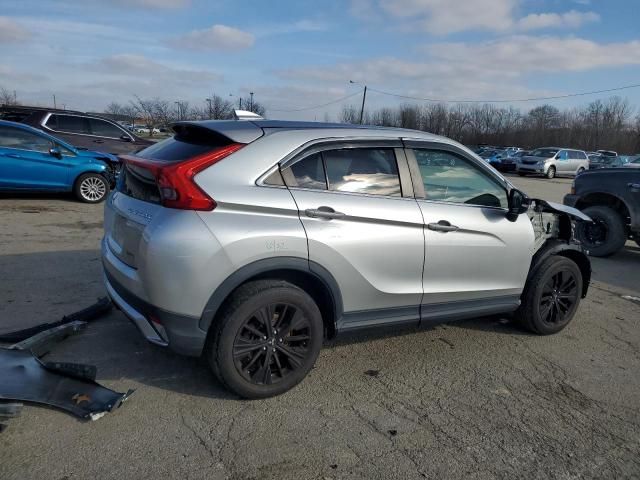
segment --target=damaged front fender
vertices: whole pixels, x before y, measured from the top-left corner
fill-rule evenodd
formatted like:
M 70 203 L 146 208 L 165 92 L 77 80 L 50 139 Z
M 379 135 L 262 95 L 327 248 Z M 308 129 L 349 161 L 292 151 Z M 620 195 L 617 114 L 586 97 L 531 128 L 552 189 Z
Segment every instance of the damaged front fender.
M 581 244 L 575 237 L 575 223 L 584 221 L 591 222 L 590 218 L 578 210 L 564 205 L 537 199 L 532 199 L 528 214 L 533 226 L 535 237 L 532 260 L 529 272 L 529 279 L 533 276 L 540 265 L 548 258 L 553 255 L 564 256 L 574 261 L 580 269 L 583 277 L 582 298 L 586 297 L 591 277 L 591 263 Z

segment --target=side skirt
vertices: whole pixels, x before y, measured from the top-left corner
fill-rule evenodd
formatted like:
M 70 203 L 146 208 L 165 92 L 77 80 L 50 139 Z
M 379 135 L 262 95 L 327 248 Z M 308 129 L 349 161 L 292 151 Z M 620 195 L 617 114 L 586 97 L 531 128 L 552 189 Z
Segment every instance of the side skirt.
M 516 310 L 520 304 L 520 297 L 516 295 L 464 301 L 436 303 L 384 309 L 364 310 L 344 313 L 337 323 L 337 332 L 341 333 L 364 329 L 397 325 L 409 326 L 430 325 L 496 314 L 510 313 Z

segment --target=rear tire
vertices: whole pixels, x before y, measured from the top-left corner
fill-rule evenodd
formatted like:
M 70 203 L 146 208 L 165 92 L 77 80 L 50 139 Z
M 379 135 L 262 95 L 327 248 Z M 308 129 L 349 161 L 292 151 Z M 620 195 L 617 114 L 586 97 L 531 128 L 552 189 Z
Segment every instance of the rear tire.
M 569 324 L 576 312 L 582 295 L 583 280 L 581 271 L 577 264 L 568 258 L 560 256 L 552 256 L 544 261 L 528 281 L 521 298 L 522 302 L 515 314 L 516 322 L 526 329 L 536 334 L 547 335 L 559 332 Z
M 323 340 L 323 324 L 320 311 L 311 297 L 301 289 L 287 282 L 276 280 L 259 280 L 242 285 L 234 292 L 221 313 L 208 338 L 205 354 L 214 373 L 225 387 L 241 397 L 253 399 L 275 396 L 284 393 L 299 383 L 313 367 L 321 348 Z
M 522 177 L 526 176 L 527 174 L 523 172 L 519 171 L 518 170 L 517 174 Z
M 580 167 L 577 172 L 576 175 L 577 176 L 583 173 L 584 171 L 585 173 L 585 169 L 584 167 Z
M 626 242 L 627 236 L 625 230 L 625 226 L 622 218 L 616 211 L 609 207 L 603 206 L 592 206 L 582 210 L 585 214 L 592 218 L 593 223 L 583 222 L 579 222 L 577 229 L 577 237 L 591 256 L 602 257 L 612 255 L 621 249 Z
M 98 173 L 86 173 L 79 176 L 74 185 L 74 195 L 81 201 L 87 203 L 99 203 L 103 201 L 109 193 L 110 189 L 109 183 L 105 177 Z
M 546 176 L 548 179 L 552 179 L 555 178 L 556 174 L 556 169 L 554 166 L 550 166 L 547 171 Z

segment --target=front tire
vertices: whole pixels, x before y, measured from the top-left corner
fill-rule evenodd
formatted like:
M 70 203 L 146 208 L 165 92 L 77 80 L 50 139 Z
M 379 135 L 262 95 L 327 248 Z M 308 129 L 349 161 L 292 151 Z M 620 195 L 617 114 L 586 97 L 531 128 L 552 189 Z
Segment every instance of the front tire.
M 275 280 L 261 280 L 248 283 L 238 288 L 224 308 L 207 341 L 206 355 L 213 371 L 224 386 L 241 397 L 253 399 L 275 396 L 284 393 L 299 383 L 313 367 L 322 345 L 323 337 L 323 324 L 320 311 L 311 297 L 301 289 L 287 282 Z
M 621 216 L 616 211 L 609 207 L 603 206 L 591 206 L 582 211 L 591 218 L 594 222 L 579 222 L 577 230 L 577 236 L 590 255 L 598 257 L 602 257 L 612 255 L 621 249 L 626 242 L 627 237 L 624 222 Z
M 551 179 L 555 178 L 556 174 L 556 169 L 554 166 L 550 166 L 547 171 L 546 173 L 546 177 L 549 179 Z
M 557 333 L 566 327 L 572 319 L 578 307 L 582 293 L 583 281 L 582 274 L 577 264 L 569 258 L 558 256 L 552 256 L 544 261 L 538 268 L 533 276 L 528 280 L 521 298 L 522 302 L 515 315 L 516 321 L 524 328 L 536 334 L 545 335 Z
M 87 203 L 100 203 L 106 198 L 110 190 L 109 183 L 105 177 L 97 173 L 86 173 L 79 176 L 74 185 L 74 195 L 81 201 Z
M 517 174 L 521 177 L 523 177 L 527 175 L 525 172 L 518 171 Z

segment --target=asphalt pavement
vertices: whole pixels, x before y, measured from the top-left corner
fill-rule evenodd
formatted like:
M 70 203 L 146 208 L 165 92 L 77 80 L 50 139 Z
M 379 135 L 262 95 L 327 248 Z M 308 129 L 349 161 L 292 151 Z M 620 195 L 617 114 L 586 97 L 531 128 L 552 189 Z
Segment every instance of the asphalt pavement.
M 477 319 L 430 328 L 352 336 L 326 346 L 309 376 L 294 390 L 270 400 L 242 401 L 224 391 L 201 360 L 181 357 L 147 343 L 117 310 L 91 324 L 86 331 L 61 343 L 47 359 L 97 365 L 99 382 L 118 391 L 137 390 L 121 408 L 95 422 L 85 422 L 55 410 L 28 405 L 0 436 L 0 479 L 251 479 L 344 479 L 640 478 L 640 305 L 622 296 L 640 296 L 640 248 L 630 242 L 624 251 L 608 259 L 593 259 L 594 281 L 573 322 L 560 334 L 543 337 L 526 334 L 501 317 Z M 0 332 L 53 320 L 89 305 L 104 294 L 99 255 L 103 206 L 81 204 L 68 197 L 0 197 Z M 570 179 L 510 178 L 531 196 L 559 202 L 570 187 Z

